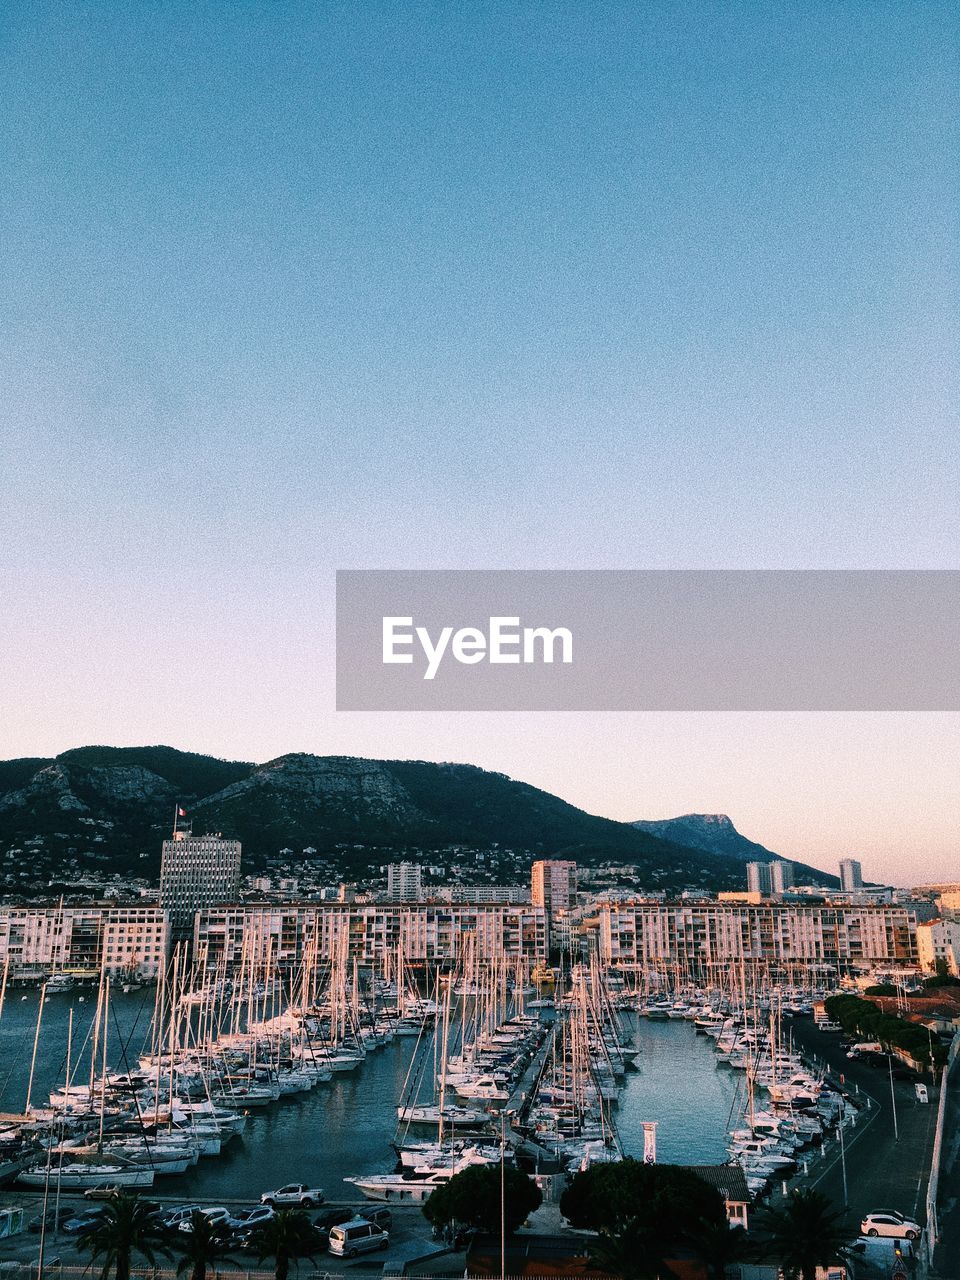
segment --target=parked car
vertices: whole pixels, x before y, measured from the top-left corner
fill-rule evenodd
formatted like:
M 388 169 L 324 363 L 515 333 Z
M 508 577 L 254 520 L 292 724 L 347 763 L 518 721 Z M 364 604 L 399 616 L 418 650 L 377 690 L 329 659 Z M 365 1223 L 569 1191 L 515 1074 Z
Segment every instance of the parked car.
M 161 1221 L 163 1226 L 170 1229 L 175 1229 L 179 1227 L 180 1223 L 190 1218 L 192 1213 L 201 1209 L 200 1204 L 190 1204 L 176 1207 L 162 1214 Z
M 922 1232 L 922 1227 L 914 1221 L 895 1211 L 881 1210 L 865 1216 L 861 1224 L 861 1235 L 872 1237 L 882 1236 L 903 1238 L 912 1241 L 918 1239 Z
M 876 1266 L 885 1266 L 889 1269 L 901 1258 L 906 1260 L 909 1264 L 913 1264 L 917 1256 L 917 1249 L 914 1243 L 903 1238 L 861 1237 L 847 1248 L 852 1255 Z
M 62 1224 L 62 1230 L 69 1235 L 79 1235 L 98 1225 L 103 1219 L 103 1211 L 93 1211 L 76 1215 L 69 1218 Z
M 225 1224 L 231 1232 L 246 1234 L 271 1219 L 275 1215 L 272 1207 L 263 1203 L 255 1207 L 237 1211 L 227 1219 Z
M 229 1210 L 224 1206 L 216 1206 L 212 1207 L 202 1207 L 197 1210 L 213 1224 L 225 1225 L 231 1216 Z M 179 1231 L 189 1233 L 193 1230 L 193 1215 L 191 1214 L 178 1223 Z
M 376 1226 L 365 1218 L 358 1217 L 335 1226 L 329 1231 L 329 1252 L 337 1256 L 352 1258 L 363 1252 L 386 1249 L 389 1244 L 389 1233 Z
M 261 1203 L 271 1206 L 295 1205 L 305 1207 L 315 1207 L 323 1203 L 325 1199 L 324 1192 L 318 1188 L 311 1188 L 307 1184 L 287 1184 L 273 1191 L 264 1192 L 261 1196 Z
M 103 1184 L 86 1189 L 83 1194 L 85 1199 L 98 1200 L 106 1200 L 111 1198 L 118 1194 L 121 1190 L 120 1186 L 113 1184 Z
M 45 1229 L 49 1231 L 54 1230 L 76 1215 L 76 1210 L 68 1206 L 64 1206 L 58 1211 L 49 1208 L 45 1216 Z M 39 1233 L 44 1223 L 44 1215 L 38 1214 L 28 1222 L 28 1230 L 34 1233 Z
M 882 1053 L 882 1045 L 878 1042 L 860 1042 L 853 1043 L 848 1051 L 846 1056 L 851 1059 L 855 1059 L 870 1054 L 878 1054 Z
M 356 1207 L 344 1207 L 327 1210 L 318 1214 L 314 1220 L 316 1228 L 324 1234 L 328 1235 L 332 1227 L 351 1221 L 358 1216 Z M 370 1222 L 384 1230 L 389 1231 L 392 1225 L 392 1211 L 388 1208 L 371 1208 L 363 1213 L 363 1219 Z

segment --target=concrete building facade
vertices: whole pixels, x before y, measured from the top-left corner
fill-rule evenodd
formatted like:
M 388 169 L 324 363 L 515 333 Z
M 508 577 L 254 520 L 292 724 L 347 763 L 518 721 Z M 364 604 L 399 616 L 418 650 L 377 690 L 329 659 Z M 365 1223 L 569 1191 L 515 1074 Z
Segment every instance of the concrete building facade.
M 235 901 L 239 894 L 240 882 L 241 845 L 239 841 L 222 838 L 218 832 L 197 836 L 177 830 L 173 837 L 163 842 L 160 881 L 160 904 L 168 912 L 173 937 L 190 936 L 196 912 L 213 904 Z
M 795 882 L 795 871 L 793 862 L 783 861 L 777 861 L 769 864 L 771 893 L 781 895 L 793 889 Z
M 771 871 L 769 863 L 762 861 L 754 861 L 746 863 L 747 889 L 749 893 L 771 894 L 772 889 Z
M 707 902 L 697 903 L 633 903 L 601 904 L 599 918 L 601 959 L 608 964 L 629 967 L 675 962 L 695 967 L 741 960 L 842 967 L 883 963 L 918 965 L 917 912 L 904 906 L 843 906 L 767 903 Z
M 105 972 L 112 977 L 154 978 L 165 963 L 169 942 L 168 917 L 159 905 L 118 905 L 93 903 L 85 905 L 0 907 L 0 971 L 9 963 L 10 979 L 41 979 L 55 972 L 90 978 Z
M 918 956 L 920 967 L 926 972 L 934 974 L 939 970 L 944 970 L 949 975 L 960 976 L 960 921 L 945 919 L 937 919 L 920 923 L 917 930 Z
M 461 957 L 469 941 L 478 959 L 510 958 L 536 965 L 547 955 L 546 919 L 544 909 L 522 904 L 446 904 L 332 903 L 235 904 L 208 908 L 198 912 L 194 932 L 194 955 L 206 954 L 208 966 L 224 962 L 229 969 L 239 966 L 244 953 L 250 963 L 270 959 L 283 966 L 298 965 L 308 954 L 320 963 L 344 956 L 366 966 L 378 966 L 402 945 L 405 962 L 412 965 L 452 962 Z
M 392 902 L 419 902 L 422 891 L 422 869 L 420 865 L 409 862 L 401 862 L 387 865 L 387 899 Z
M 577 863 L 567 860 L 540 860 L 533 863 L 531 875 L 531 901 L 533 905 L 544 907 L 548 913 L 570 909 L 576 904 L 577 886 Z
M 842 859 L 839 865 L 842 892 L 855 892 L 863 888 L 862 865 L 857 859 Z

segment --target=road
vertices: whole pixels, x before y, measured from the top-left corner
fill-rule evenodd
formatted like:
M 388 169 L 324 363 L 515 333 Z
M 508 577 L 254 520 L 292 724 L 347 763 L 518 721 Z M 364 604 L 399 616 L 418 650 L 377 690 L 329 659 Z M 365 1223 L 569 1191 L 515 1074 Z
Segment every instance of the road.
M 845 1089 L 857 1100 L 868 1104 L 859 1111 L 856 1126 L 844 1130 L 848 1221 L 855 1232 L 864 1214 L 884 1209 L 896 1210 L 923 1223 L 937 1112 L 937 1091 L 926 1076 L 930 1100 L 926 1105 L 918 1101 L 913 1081 L 894 1081 L 892 1092 L 888 1070 L 849 1059 L 839 1034 L 819 1031 L 811 1021 L 796 1021 L 793 1027 L 794 1043 L 806 1053 L 824 1062 L 836 1078 L 842 1077 Z M 793 1185 L 816 1187 L 840 1207 L 845 1204 L 842 1151 L 834 1136 L 827 1144 L 822 1158 L 811 1162 L 808 1175 L 795 1180 Z

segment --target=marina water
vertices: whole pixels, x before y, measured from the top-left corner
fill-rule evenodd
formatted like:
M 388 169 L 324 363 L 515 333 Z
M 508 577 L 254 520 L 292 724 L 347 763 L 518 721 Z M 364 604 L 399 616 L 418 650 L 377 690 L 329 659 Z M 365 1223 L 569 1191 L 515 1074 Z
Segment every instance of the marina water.
M 396 1160 L 390 1144 L 396 1132 L 396 1110 L 417 1040 L 400 1037 L 368 1056 L 357 1070 L 339 1075 L 305 1094 L 291 1096 L 251 1115 L 244 1135 L 225 1146 L 221 1156 L 203 1160 L 184 1175 L 158 1179 L 154 1193 L 215 1204 L 221 1199 L 258 1198 L 261 1191 L 297 1179 L 321 1186 L 331 1201 L 355 1198 L 353 1188 L 343 1182 L 344 1175 L 389 1170 Z M 626 1155 L 642 1155 L 644 1122 L 657 1121 L 658 1160 L 685 1164 L 720 1163 L 726 1158 L 726 1133 L 738 1096 L 739 1075 L 718 1065 L 711 1043 L 686 1021 L 647 1021 L 626 1013 L 624 1022 L 640 1049 L 636 1071 L 627 1072 L 614 1117 Z M 64 1082 L 69 1011 L 73 1007 L 72 1075 L 78 1084 L 89 1078 L 90 1050 L 88 1035 L 96 1007 L 96 992 L 78 990 L 49 996 L 43 1010 L 31 1104 L 46 1106 L 50 1089 Z M 10 989 L 0 1026 L 0 1112 L 21 1113 L 26 1099 L 38 1009 L 39 992 Z M 140 1053 L 148 1048 L 155 993 L 150 989 L 112 995 L 108 1047 L 112 1070 L 135 1068 Z

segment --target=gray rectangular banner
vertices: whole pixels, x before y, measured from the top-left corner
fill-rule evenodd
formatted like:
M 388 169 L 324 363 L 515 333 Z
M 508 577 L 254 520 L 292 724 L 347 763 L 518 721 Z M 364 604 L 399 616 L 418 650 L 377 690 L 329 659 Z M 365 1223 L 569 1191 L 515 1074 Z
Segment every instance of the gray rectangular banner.
M 337 709 L 342 710 L 435 710 L 960 711 L 960 571 L 604 571 L 364 571 L 337 573 Z

